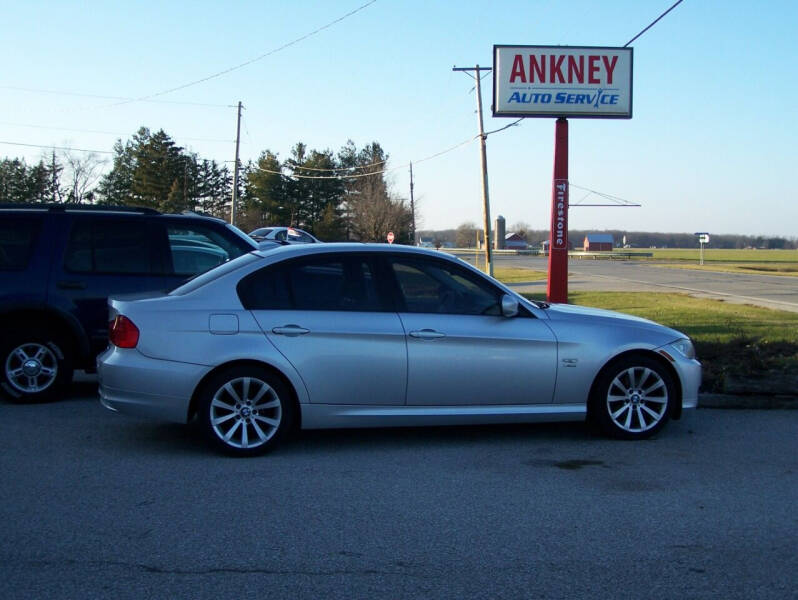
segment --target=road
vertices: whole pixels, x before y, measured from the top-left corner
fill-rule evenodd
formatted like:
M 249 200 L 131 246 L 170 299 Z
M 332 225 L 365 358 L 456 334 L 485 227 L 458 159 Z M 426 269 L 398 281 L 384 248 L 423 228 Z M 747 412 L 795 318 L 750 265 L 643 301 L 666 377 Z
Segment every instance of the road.
M 604 260 L 589 260 L 569 260 L 569 291 L 666 291 L 686 293 L 700 297 L 716 298 L 731 302 L 750 304 L 798 313 L 798 278 L 794 277 L 713 272 L 660 267 L 638 261 Z M 546 258 L 518 256 L 499 256 L 496 261 L 497 266 L 514 266 L 547 271 Z M 546 280 L 527 284 L 514 284 L 513 288 L 528 292 L 545 292 Z
M 788 598 L 798 589 L 798 456 L 795 452 L 798 411 L 740 411 L 700 410 L 645 443 L 616 442 L 593 436 L 582 424 L 304 432 L 270 455 L 254 459 L 229 459 L 207 451 L 197 428 L 150 423 L 102 410 L 89 384 L 80 384 L 64 402 L 34 406 L 0 405 L 0 596 L 5 600 L 39 598 L 459 598 Z

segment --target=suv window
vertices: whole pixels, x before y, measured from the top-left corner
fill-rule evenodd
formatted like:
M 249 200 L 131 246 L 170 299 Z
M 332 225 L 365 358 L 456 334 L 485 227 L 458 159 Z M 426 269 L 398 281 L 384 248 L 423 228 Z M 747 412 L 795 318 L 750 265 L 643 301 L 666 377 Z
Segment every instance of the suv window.
M 41 218 L 25 216 L 4 216 L 0 224 L 0 270 L 22 270 L 26 268 L 30 259 L 36 238 L 41 227 Z
M 464 269 L 455 265 L 436 260 L 405 259 L 398 257 L 392 259 L 392 268 L 402 295 L 406 312 L 419 313 L 437 313 L 475 315 L 500 315 L 499 297 L 496 289 Z
M 64 264 L 66 269 L 74 272 L 97 273 L 148 274 L 152 271 L 148 230 L 146 221 L 129 219 L 125 220 L 81 219 L 73 226 L 67 245 Z
M 248 310 L 287 310 L 378 311 L 382 309 L 376 288 L 375 278 L 370 262 L 362 257 L 320 257 L 309 260 L 300 260 L 262 269 L 243 279 L 238 288 L 242 303 Z
M 226 237 L 212 228 L 199 224 L 185 224 L 181 223 L 169 226 L 167 230 L 172 266 L 172 273 L 176 275 L 188 276 L 206 271 L 242 254 L 244 252 Z

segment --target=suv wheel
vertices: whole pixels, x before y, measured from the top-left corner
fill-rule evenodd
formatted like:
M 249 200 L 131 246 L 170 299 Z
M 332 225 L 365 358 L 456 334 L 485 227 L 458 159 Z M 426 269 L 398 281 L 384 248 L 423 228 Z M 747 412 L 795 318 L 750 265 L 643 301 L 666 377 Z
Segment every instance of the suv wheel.
M 71 382 L 73 371 L 71 360 L 64 351 L 66 345 L 56 337 L 43 331 L 31 330 L 26 332 L 12 331 L 0 345 L 0 389 L 13 402 L 38 402 L 51 399 L 56 393 L 61 391 Z

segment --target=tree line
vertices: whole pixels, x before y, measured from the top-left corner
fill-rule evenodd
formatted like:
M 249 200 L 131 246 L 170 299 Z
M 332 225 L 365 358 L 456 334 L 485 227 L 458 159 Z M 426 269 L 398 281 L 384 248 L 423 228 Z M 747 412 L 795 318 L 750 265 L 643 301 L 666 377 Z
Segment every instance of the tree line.
M 264 150 L 256 160 L 240 165 L 236 224 L 245 231 L 268 225 L 286 225 L 302 228 L 327 241 L 384 241 L 388 231 L 393 231 L 397 243 L 412 243 L 412 214 L 404 199 L 393 193 L 384 173 L 389 156 L 376 141 L 359 149 L 350 139 L 338 152 L 310 149 L 301 142 L 294 145 L 286 160 L 270 150 Z M 110 171 L 99 176 L 104 163 L 94 153 L 77 160 L 69 154 L 53 154 L 32 167 L 19 159 L 0 159 L 0 203 L 90 203 L 108 205 L 146 207 L 169 213 L 196 211 L 229 220 L 234 179 L 232 167 L 202 158 L 180 147 L 163 129 L 153 132 L 143 126 L 127 141 L 118 140 L 114 145 Z
M 616 230 L 579 230 L 571 229 L 568 233 L 569 240 L 574 247 L 581 247 L 587 233 L 607 233 L 612 235 L 616 247 L 622 247 L 624 243 L 634 248 L 698 248 L 698 237 L 692 233 L 669 233 Z M 770 249 L 798 249 L 798 238 L 792 238 L 730 234 L 711 234 L 709 247 L 719 249 L 743 249 L 747 248 Z M 420 239 L 437 244 L 449 244 L 459 247 L 476 247 L 477 236 L 482 241 L 482 228 L 471 222 L 465 222 L 455 229 L 419 231 Z M 549 239 L 549 231 L 531 229 L 529 225 L 522 221 L 506 227 L 506 233 L 516 233 L 529 244 L 531 248 L 540 248 L 542 242 Z

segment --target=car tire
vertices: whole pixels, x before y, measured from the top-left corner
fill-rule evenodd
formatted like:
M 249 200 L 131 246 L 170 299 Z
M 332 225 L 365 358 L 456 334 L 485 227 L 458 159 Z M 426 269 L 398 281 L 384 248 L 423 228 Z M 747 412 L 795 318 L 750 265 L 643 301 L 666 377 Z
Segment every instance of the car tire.
M 73 374 L 73 363 L 68 344 L 57 336 L 42 330 L 30 329 L 25 331 L 11 331 L 0 344 L 0 388 L 5 396 L 13 402 L 22 403 L 44 402 L 57 398 L 71 382 Z
M 598 376 L 594 389 L 590 413 L 605 434 L 615 438 L 632 440 L 648 438 L 658 432 L 669 419 L 672 403 L 676 398 L 676 387 L 671 373 L 657 360 L 643 355 L 632 355 L 620 359 L 609 364 Z
M 227 454 L 235 456 L 252 456 L 262 454 L 274 448 L 291 428 L 293 421 L 293 406 L 288 388 L 282 380 L 266 369 L 256 366 L 236 366 L 217 373 L 204 385 L 199 399 L 198 414 L 204 433 L 214 447 Z

